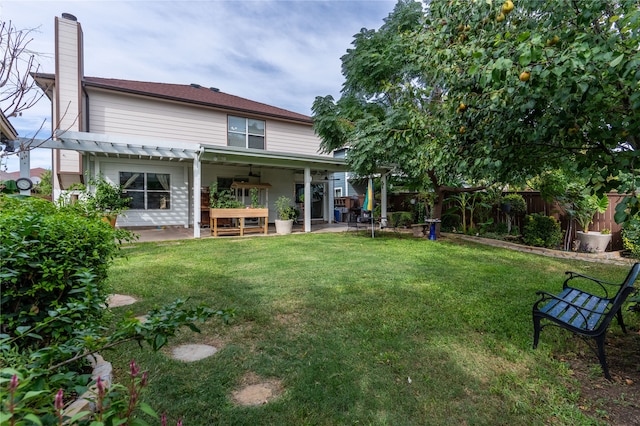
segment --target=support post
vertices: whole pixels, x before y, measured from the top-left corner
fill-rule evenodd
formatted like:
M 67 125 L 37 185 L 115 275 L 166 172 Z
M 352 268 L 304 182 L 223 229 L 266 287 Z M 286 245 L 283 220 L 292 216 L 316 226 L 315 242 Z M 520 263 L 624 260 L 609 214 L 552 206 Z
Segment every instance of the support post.
M 387 173 L 383 173 L 381 176 L 381 228 L 387 226 L 387 208 L 388 210 L 387 204 L 388 200 L 387 199 Z
M 20 151 L 19 157 L 20 161 L 20 178 L 26 178 L 31 179 L 30 174 L 30 154 L 29 150 L 25 148 L 25 149 Z M 32 190 L 20 190 L 20 195 L 30 195 Z
M 310 167 L 305 167 L 304 172 L 304 232 L 307 233 L 311 232 L 311 179 L 312 181 Z
M 194 238 L 200 238 L 201 223 L 201 168 L 200 151 L 194 155 L 193 170 L 193 218 Z

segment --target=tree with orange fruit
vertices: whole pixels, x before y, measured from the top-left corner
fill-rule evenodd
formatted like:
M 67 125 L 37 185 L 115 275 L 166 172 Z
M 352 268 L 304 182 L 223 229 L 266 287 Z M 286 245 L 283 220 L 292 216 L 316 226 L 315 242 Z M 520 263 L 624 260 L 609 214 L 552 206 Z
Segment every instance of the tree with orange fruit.
M 445 88 L 442 107 L 436 111 L 443 133 L 453 136 L 439 140 L 443 149 L 458 154 L 461 160 L 481 159 L 481 166 L 486 171 L 486 162 L 492 167 L 494 176 L 503 181 L 518 182 L 549 169 L 575 169 L 589 177 L 593 190 L 602 192 L 614 189 L 629 194 L 624 203 L 618 206 L 616 220 L 621 223 L 639 215 L 640 199 L 635 189 L 640 187 L 640 163 L 640 48 L 640 5 L 634 0 L 577 2 L 573 1 L 535 2 L 520 0 L 495 1 L 431 0 L 426 13 L 424 26 L 417 32 L 408 36 L 413 42 L 407 61 L 422 64 L 423 80 Z M 461 27 L 466 27 L 464 40 L 458 37 Z
M 378 31 L 366 30 L 355 36 L 354 45 L 343 58 L 343 70 L 346 80 L 340 101 L 319 97 L 314 105 L 316 128 L 328 150 L 345 143 L 350 146 L 350 160 L 356 170 L 369 170 L 380 164 L 396 164 L 402 171 L 417 177 L 430 176 L 441 185 L 453 176 L 469 181 L 520 183 L 549 169 L 573 169 L 589 176 L 591 187 L 600 192 L 613 189 L 630 194 L 617 210 L 616 221 L 623 222 L 640 214 L 638 155 L 640 128 L 640 11 L 636 0 L 534 2 L 521 0 L 493 1 L 431 0 L 423 11 L 423 17 L 418 24 L 405 25 L 398 14 Z M 417 10 L 410 0 L 400 0 L 398 4 Z

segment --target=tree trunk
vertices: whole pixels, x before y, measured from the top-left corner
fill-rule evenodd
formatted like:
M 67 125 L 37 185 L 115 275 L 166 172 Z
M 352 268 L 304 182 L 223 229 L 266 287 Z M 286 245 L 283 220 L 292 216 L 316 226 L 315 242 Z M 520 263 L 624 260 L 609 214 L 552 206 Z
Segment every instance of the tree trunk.
M 434 204 L 434 218 L 442 220 L 442 211 L 444 199 L 446 192 L 452 192 L 456 193 L 467 192 L 475 192 L 486 188 L 486 186 L 481 186 L 468 188 L 452 187 L 440 185 L 434 170 L 430 170 L 428 174 L 436 194 L 436 200 Z M 436 223 L 436 238 L 440 238 L 440 233 L 441 223 Z

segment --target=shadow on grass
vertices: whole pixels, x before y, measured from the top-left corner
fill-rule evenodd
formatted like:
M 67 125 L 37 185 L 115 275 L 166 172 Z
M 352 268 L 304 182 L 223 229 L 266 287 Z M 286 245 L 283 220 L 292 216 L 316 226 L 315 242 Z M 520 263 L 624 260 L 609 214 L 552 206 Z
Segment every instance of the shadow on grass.
M 216 308 L 235 307 L 237 315 L 229 326 L 209 321 L 200 336 L 182 332 L 173 343 L 219 341 L 221 350 L 214 357 L 187 365 L 157 354 L 138 351 L 133 345 L 119 350 L 113 356 L 122 367 L 133 357 L 152 368 L 149 403 L 174 418 L 183 417 L 185 424 L 452 424 L 507 424 L 590 423 L 575 405 L 577 396 L 566 390 L 567 372 L 563 364 L 549 358 L 549 349 L 531 350 L 531 309 L 537 289 L 555 290 L 561 285 L 564 269 L 577 269 L 575 263 L 501 250 L 441 242 L 381 237 L 300 235 L 289 238 L 190 242 L 180 247 L 141 246 L 128 252 L 130 260 L 119 264 L 113 276 L 119 290 L 147 299 L 139 307 L 187 296 Z M 283 381 L 284 395 L 264 406 L 247 408 L 234 405 L 230 396 L 247 373 Z M 593 268 L 614 276 L 620 272 L 614 266 Z

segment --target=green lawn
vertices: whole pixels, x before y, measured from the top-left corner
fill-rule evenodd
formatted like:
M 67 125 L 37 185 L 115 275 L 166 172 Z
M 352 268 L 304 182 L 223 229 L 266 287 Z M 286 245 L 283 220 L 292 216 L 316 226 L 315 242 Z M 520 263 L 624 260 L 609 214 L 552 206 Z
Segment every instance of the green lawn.
M 146 399 L 158 412 L 166 412 L 173 423 L 181 417 L 185 425 L 307 425 L 368 424 L 377 425 L 472 424 L 482 425 L 549 424 L 595 424 L 597 420 L 587 416 L 576 406 L 579 396 L 568 365 L 557 360 L 561 354 L 586 345 L 566 332 L 552 328 L 544 329 L 538 350 L 532 350 L 531 308 L 538 290 L 559 291 L 566 270 L 576 270 L 605 279 L 622 281 L 629 267 L 556 259 L 456 241 L 404 238 L 391 234 L 370 239 L 365 233 L 303 234 L 273 237 L 208 239 L 161 243 L 141 243 L 124 250 L 127 257 L 118 260 L 109 275 L 113 291 L 141 298 L 138 304 L 114 309 L 117 316 L 129 311 L 138 316 L 155 305 L 186 297 L 194 304 L 204 302 L 214 308 L 235 308 L 236 316 L 228 326 L 215 319 L 204 324 L 201 335 L 185 330 L 170 343 L 209 343 L 221 349 L 214 357 L 190 364 L 172 360 L 165 351 L 154 353 L 129 343 L 106 355 L 120 375 L 124 375 L 132 358 L 151 373 Z M 250 377 L 281 382 L 283 393 L 279 398 L 255 408 L 235 405 L 231 395 Z M 626 314 L 632 329 L 638 327 L 638 316 Z M 597 359 L 593 354 L 592 375 L 600 376 Z

